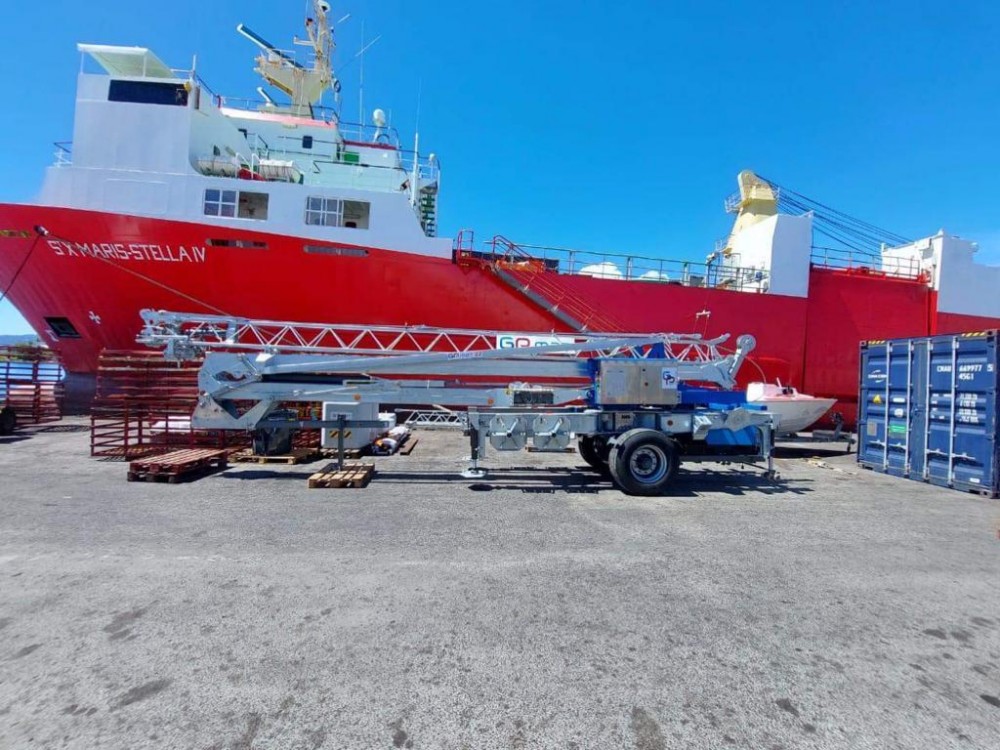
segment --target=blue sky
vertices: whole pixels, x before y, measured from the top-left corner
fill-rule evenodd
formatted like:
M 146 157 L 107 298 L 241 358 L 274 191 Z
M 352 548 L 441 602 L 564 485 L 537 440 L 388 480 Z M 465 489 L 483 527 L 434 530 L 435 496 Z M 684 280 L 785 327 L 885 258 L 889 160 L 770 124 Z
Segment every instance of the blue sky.
M 356 120 L 359 64 L 351 60 L 363 37 L 382 36 L 365 58 L 365 108 L 383 107 L 407 140 L 412 132 L 420 92 L 421 149 L 437 152 L 443 167 L 441 233 L 472 226 L 482 238 L 498 232 L 522 242 L 680 258 L 701 258 L 730 227 L 721 200 L 735 189 L 735 174 L 747 167 L 821 201 L 907 236 L 926 236 L 941 228 L 980 241 L 982 260 L 1000 263 L 1000 219 L 995 208 L 1000 116 L 1000 10 L 991 3 L 878 2 L 811 5 L 806 3 L 526 2 L 484 3 L 356 0 L 334 6 L 333 18 L 352 13 L 337 33 L 345 118 Z M 255 49 L 233 29 L 241 21 L 282 47 L 300 30 L 305 3 L 284 0 L 147 3 L 48 0 L 44 3 L 10 3 L 4 11 L 6 49 L 0 63 L 6 101 L 0 121 L 0 201 L 32 201 L 52 154 L 52 142 L 71 138 L 78 41 L 149 46 L 174 67 L 186 67 L 197 53 L 199 71 L 216 92 L 250 96 L 259 82 L 251 68 Z M 27 330 L 8 302 L 0 303 L 0 333 Z

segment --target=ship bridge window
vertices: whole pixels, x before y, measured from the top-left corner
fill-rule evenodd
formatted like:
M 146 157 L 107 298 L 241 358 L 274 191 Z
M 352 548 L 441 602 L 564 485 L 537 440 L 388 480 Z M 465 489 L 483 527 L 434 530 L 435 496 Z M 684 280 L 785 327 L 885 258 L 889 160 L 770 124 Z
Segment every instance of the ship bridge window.
M 46 317 L 45 321 L 52 333 L 58 338 L 81 338 L 79 333 L 68 319 L 64 317 Z
M 236 213 L 237 199 L 237 191 L 212 189 L 206 189 L 204 199 L 204 214 L 210 216 L 235 217 Z
M 307 197 L 306 216 L 305 220 L 307 225 L 337 227 L 341 226 L 342 212 L 342 202 L 338 199 L 315 197 Z
M 370 206 L 369 202 L 343 200 L 339 199 L 312 196 L 307 198 L 305 220 L 306 224 L 312 226 L 320 226 L 369 229 Z
M 108 101 L 164 105 L 184 106 L 188 104 L 188 91 L 184 83 L 166 83 L 145 81 L 123 80 L 111 80 L 109 88 Z
M 364 229 L 368 229 L 369 225 L 370 204 L 366 202 L 356 201 L 343 201 L 343 219 L 345 227 Z
M 268 209 L 269 197 L 268 193 L 213 189 L 205 189 L 203 211 L 206 216 L 233 217 L 248 219 L 263 220 L 268 219 Z
M 248 192 L 240 191 L 238 205 L 238 217 L 261 220 L 266 220 L 268 215 L 268 209 L 269 195 L 265 193 Z

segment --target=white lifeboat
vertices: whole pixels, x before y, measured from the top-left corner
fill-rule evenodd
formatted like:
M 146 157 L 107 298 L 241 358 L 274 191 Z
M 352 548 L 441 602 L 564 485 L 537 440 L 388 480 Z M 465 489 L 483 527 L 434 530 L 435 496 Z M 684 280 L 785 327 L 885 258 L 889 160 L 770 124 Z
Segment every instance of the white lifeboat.
M 234 156 L 208 156 L 197 159 L 197 167 L 202 174 L 212 176 L 237 177 L 242 166 L 238 158 Z
M 271 181 L 282 181 L 294 183 L 299 183 L 302 178 L 302 174 L 296 165 L 294 161 L 289 160 L 269 159 L 261 159 L 259 162 L 259 174 L 264 180 Z
M 747 385 L 747 402 L 766 407 L 767 411 L 773 413 L 777 419 L 777 434 L 791 434 L 805 430 L 827 413 L 837 400 L 832 398 L 820 398 L 798 392 L 796 388 L 778 383 L 753 382 Z

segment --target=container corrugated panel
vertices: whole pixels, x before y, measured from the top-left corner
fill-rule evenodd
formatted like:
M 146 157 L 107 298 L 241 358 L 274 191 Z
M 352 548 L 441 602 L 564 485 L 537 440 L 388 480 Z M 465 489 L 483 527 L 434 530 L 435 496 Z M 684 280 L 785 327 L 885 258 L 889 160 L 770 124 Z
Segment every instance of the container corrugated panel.
M 858 461 L 863 467 L 917 480 L 996 497 L 1000 495 L 1000 447 L 997 442 L 1000 419 L 998 396 L 998 331 L 988 331 L 962 334 L 861 343 L 858 437 Z

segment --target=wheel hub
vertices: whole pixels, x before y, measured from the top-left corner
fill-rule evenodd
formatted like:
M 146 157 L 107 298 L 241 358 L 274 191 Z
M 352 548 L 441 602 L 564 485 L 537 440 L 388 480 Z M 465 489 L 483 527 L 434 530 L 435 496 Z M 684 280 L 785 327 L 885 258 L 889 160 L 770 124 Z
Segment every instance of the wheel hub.
M 646 445 L 634 451 L 629 461 L 631 472 L 635 479 L 644 483 L 655 483 L 661 480 L 667 472 L 668 466 L 668 460 L 665 454 L 658 446 Z

